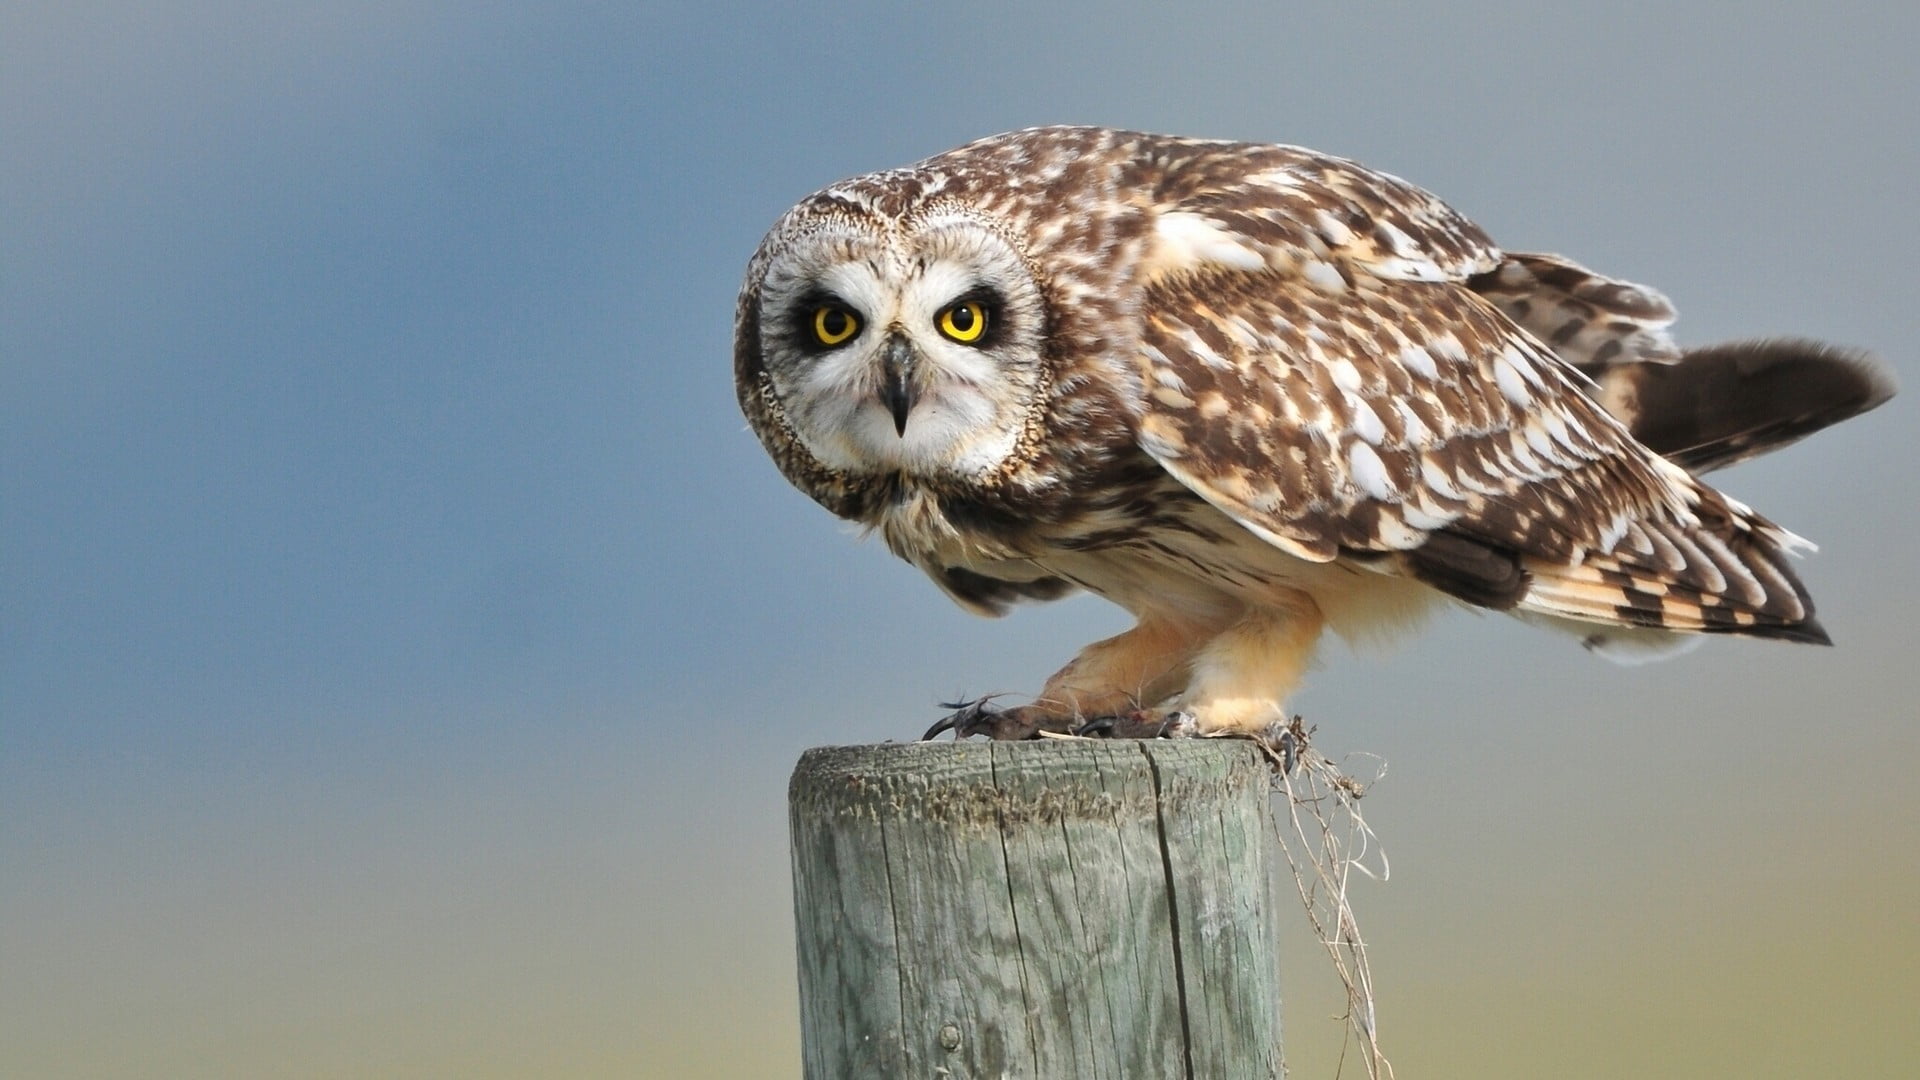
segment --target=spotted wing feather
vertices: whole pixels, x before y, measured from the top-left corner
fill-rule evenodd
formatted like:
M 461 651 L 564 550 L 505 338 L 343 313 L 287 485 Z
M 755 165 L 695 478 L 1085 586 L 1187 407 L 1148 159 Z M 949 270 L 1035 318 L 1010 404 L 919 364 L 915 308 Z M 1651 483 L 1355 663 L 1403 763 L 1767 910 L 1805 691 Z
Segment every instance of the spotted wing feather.
M 1735 342 L 1681 351 L 1667 332 L 1676 315 L 1669 300 L 1652 288 L 1603 276 L 1561 256 L 1511 253 L 1492 270 L 1474 275 L 1466 282 L 1518 326 L 1550 346 L 1559 357 L 1593 380 L 1587 390 L 1644 445 L 1695 473 L 1718 469 L 1788 445 L 1811 433 L 1879 406 L 1894 394 L 1895 382 L 1883 363 L 1862 352 L 1795 338 Z
M 1465 284 L 1494 304 L 1512 322 L 1552 348 L 1560 358 L 1594 379 L 1610 368 L 1644 363 L 1665 364 L 1678 360 L 1681 354 L 1667 330 L 1677 316 L 1669 299 L 1652 288 L 1598 274 L 1560 255 L 1509 253 L 1494 270 L 1472 276 Z
M 1443 281 L 1401 271 L 1420 259 L 1402 243 L 1383 264 L 1378 246 L 1329 243 L 1317 257 L 1333 274 L 1285 249 L 1266 248 L 1259 266 L 1216 258 L 1165 260 L 1142 305 L 1143 447 L 1183 483 L 1258 535 L 1299 558 L 1322 562 L 1342 558 L 1418 578 L 1470 602 L 1615 625 L 1816 637 L 1804 592 L 1785 563 L 1785 553 L 1802 542 L 1646 450 L 1582 390 L 1581 376 L 1464 283 L 1473 263 L 1455 258 Z M 1289 210 L 1292 190 L 1252 184 L 1240 187 L 1241 218 L 1319 217 L 1321 205 Z M 1233 227 L 1218 210 L 1176 206 L 1226 234 Z M 1365 188 L 1367 175 L 1347 174 L 1346 189 Z

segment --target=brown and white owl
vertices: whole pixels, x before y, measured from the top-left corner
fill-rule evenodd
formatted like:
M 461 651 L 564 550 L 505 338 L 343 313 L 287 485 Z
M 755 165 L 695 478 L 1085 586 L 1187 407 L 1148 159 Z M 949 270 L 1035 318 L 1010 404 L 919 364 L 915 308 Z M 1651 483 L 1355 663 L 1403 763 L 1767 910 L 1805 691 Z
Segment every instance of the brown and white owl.
M 1693 475 L 1779 446 L 1886 400 L 1893 383 L 1871 358 L 1803 341 L 1752 342 L 1681 352 L 1666 333 L 1675 314 L 1663 296 L 1551 256 L 1502 253 L 1479 229 L 1423 190 L 1353 162 L 1293 147 L 1188 139 L 1093 128 L 1048 127 L 990 137 L 901 169 L 851 178 L 804 199 L 775 225 L 751 260 L 737 309 L 735 371 L 741 408 L 787 479 L 835 514 L 862 524 L 970 611 L 1000 615 L 1011 602 L 1088 589 L 1130 610 L 1138 625 L 1081 650 L 1026 707 L 969 707 L 941 726 L 1008 737 L 1092 728 L 1129 733 L 1258 734 L 1275 726 L 1324 629 L 1351 639 L 1388 635 L 1444 597 L 1566 631 L 1616 659 L 1654 655 L 1708 632 L 1828 644 L 1788 556 L 1811 545 Z

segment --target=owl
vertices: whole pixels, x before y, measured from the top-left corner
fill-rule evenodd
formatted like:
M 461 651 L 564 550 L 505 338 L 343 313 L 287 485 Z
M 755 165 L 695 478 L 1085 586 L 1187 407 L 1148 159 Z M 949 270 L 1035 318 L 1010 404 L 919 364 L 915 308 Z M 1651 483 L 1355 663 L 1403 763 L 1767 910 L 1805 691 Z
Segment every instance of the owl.
M 1011 739 L 1045 732 L 1259 736 L 1274 731 L 1324 632 L 1360 642 L 1391 637 L 1443 601 L 1512 614 L 1621 660 L 1659 656 L 1708 633 L 1828 644 L 1790 558 L 1813 545 L 1696 478 L 1699 473 L 1776 447 L 1886 400 L 1893 384 L 1871 357 L 1792 339 L 1680 351 L 1666 331 L 1675 313 L 1662 295 L 1550 255 L 1507 253 L 1436 197 L 1392 176 L 1303 148 L 1051 126 L 985 138 L 909 167 L 846 179 L 804 199 L 777 222 L 750 261 L 736 311 L 735 372 L 739 401 L 752 429 L 788 480 L 831 512 L 866 528 L 968 611 L 997 616 L 1014 603 L 1089 590 L 1127 609 L 1137 624 L 1081 650 L 1024 706 L 967 706 L 935 728 Z

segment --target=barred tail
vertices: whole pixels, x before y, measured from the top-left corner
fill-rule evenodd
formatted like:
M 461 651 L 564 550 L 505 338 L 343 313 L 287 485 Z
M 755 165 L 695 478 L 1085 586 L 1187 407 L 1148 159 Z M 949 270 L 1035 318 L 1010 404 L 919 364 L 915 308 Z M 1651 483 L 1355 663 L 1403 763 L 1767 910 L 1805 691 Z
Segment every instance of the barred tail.
M 1722 633 L 1830 646 L 1831 640 L 1815 617 L 1811 599 L 1789 562 L 1789 553 L 1806 542 L 1755 517 L 1728 528 L 1688 528 L 1666 523 L 1642 523 L 1646 551 L 1624 543 L 1609 554 L 1593 553 L 1578 564 L 1522 558 L 1529 585 L 1517 605 L 1522 610 L 1578 622 L 1692 634 Z

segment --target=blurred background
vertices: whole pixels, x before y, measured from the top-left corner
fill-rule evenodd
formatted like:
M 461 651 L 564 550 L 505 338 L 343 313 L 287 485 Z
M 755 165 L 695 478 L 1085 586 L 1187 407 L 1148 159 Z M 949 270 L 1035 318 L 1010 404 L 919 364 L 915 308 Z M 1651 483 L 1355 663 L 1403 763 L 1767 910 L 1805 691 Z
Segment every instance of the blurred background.
M 1879 4 L 1684 6 L 1641 20 L 1604 4 L 1327 5 L 968 4 L 921 17 L 894 3 L 469 5 L 341 0 L 324 4 L 0 4 L 0 1075 L 26 1077 L 760 1077 L 798 1074 L 784 781 L 804 747 L 913 736 L 951 695 L 1032 690 L 1080 644 L 1126 625 L 1118 610 L 1085 598 L 979 621 L 786 486 L 743 425 L 730 388 L 730 325 L 743 262 L 782 209 L 839 176 L 902 164 L 1001 129 L 1066 121 L 1308 145 L 1355 157 L 1437 191 L 1511 249 L 1557 251 L 1673 296 L 1683 342 L 1791 332 L 1876 348 L 1907 378 L 1907 397 L 1718 481 L 1823 548 L 1804 564 L 1835 650 L 1720 641 L 1664 666 L 1618 669 L 1510 621 L 1453 613 L 1397 651 L 1359 656 L 1336 644 L 1295 706 L 1319 726 L 1322 749 L 1380 754 L 1389 770 L 1365 803 L 1394 865 L 1390 882 L 1360 887 L 1386 1048 L 1402 1076 L 1907 1075 L 1920 1048 L 1920 678 L 1909 606 L 1919 588 L 1915 355 L 1920 6 Z M 1295 1076 L 1332 1076 L 1341 1041 L 1339 986 L 1288 906 L 1289 1053 Z

